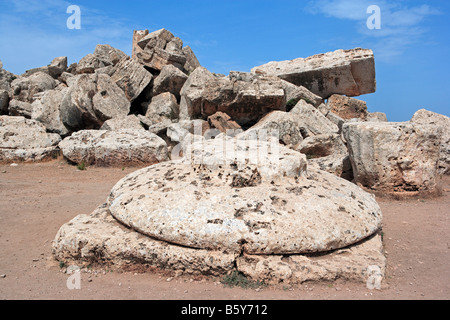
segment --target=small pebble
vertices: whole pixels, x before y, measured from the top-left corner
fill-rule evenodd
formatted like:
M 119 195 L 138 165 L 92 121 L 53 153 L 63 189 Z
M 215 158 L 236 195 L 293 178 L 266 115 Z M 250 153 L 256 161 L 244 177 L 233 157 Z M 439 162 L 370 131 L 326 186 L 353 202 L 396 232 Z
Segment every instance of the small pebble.
M 1 273 L 0 278 L 6 278 L 6 274 L 2 274 Z

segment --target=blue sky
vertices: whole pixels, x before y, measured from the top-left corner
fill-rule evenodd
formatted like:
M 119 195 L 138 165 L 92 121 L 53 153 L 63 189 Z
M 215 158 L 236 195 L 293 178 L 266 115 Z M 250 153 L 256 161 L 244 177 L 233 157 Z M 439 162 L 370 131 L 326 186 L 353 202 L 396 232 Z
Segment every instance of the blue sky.
M 130 0 L 126 1 L 42 0 L 0 0 L 0 57 L 6 70 L 21 75 L 25 70 L 46 65 L 55 57 L 68 55 L 69 63 L 77 62 L 85 55 L 94 51 L 96 44 L 109 44 L 131 55 L 132 31 L 138 29 L 156 30 L 164 27 L 192 47 L 202 65 L 213 72 L 228 74 L 230 70 L 249 71 L 253 67 L 270 61 L 287 60 L 336 50 L 360 47 L 373 49 L 375 54 L 377 77 L 377 93 L 358 97 L 368 103 L 369 111 L 386 112 L 390 121 L 408 121 L 418 109 L 423 108 L 449 116 L 450 66 L 450 2 L 446 0 L 425 1 L 413 0 L 380 1 L 374 0 L 270 0 L 190 0 L 152 1 Z M 66 12 L 68 5 L 78 5 L 81 9 L 81 30 L 68 30 L 66 23 L 70 15 Z M 369 16 L 367 7 L 376 4 L 381 10 L 381 30 L 368 30 L 366 23 Z

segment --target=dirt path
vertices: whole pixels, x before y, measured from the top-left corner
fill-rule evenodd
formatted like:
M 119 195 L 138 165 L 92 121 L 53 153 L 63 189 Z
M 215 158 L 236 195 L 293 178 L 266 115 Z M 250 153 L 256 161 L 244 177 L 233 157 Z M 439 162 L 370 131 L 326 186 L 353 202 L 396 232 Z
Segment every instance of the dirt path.
M 388 260 L 387 277 L 381 290 L 368 290 L 364 284 L 339 281 L 335 283 L 307 283 L 294 287 L 264 288 L 260 290 L 235 288 L 226 288 L 215 279 L 192 279 L 188 277 L 169 278 L 159 274 L 118 273 L 107 270 L 90 270 L 91 273 L 81 273 L 81 290 L 69 290 L 66 285 L 69 275 L 63 273 L 51 255 L 51 243 L 61 225 L 80 214 L 88 214 L 105 201 L 110 190 L 118 180 L 136 169 L 128 168 L 121 169 L 89 168 L 85 171 L 80 171 L 60 160 L 41 164 L 20 164 L 14 167 L 9 165 L 0 165 L 0 299 L 133 299 L 182 300 L 187 299 L 250 300 L 355 299 L 450 299 L 450 223 L 450 176 L 443 180 L 444 196 L 434 199 L 419 199 L 403 201 L 379 200 L 384 216 L 384 243 Z

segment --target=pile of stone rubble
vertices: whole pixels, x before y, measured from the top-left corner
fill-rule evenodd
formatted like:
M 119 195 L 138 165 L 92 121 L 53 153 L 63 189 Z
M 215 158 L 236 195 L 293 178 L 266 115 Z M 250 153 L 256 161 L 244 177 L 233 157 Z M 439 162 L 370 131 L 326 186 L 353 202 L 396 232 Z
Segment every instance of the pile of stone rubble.
M 342 50 L 289 61 L 271 62 L 246 72 L 231 71 L 228 76 L 211 72 L 201 66 L 191 48 L 166 29 L 150 32 L 134 31 L 132 57 L 108 45 L 98 45 L 94 52 L 68 67 L 67 57 L 56 58 L 47 66 L 29 70 L 19 77 L 0 67 L 0 162 L 32 162 L 56 158 L 60 152 L 71 163 L 102 166 L 135 166 L 146 167 L 126 177 L 115 186 L 105 203 L 90 215 L 81 215 L 62 227 L 54 242 L 53 253 L 58 260 L 79 265 L 98 263 L 124 268 L 139 264 L 191 274 L 224 274 L 236 269 L 256 281 L 298 283 L 305 281 L 341 278 L 366 281 L 375 267 L 380 276 L 384 275 L 385 264 L 379 232 L 382 225 L 381 211 L 371 192 L 413 195 L 436 192 L 439 175 L 450 173 L 450 121 L 448 117 L 425 110 L 419 110 L 409 122 L 389 123 L 384 113 L 370 113 L 365 102 L 353 97 L 376 91 L 374 54 L 366 49 Z

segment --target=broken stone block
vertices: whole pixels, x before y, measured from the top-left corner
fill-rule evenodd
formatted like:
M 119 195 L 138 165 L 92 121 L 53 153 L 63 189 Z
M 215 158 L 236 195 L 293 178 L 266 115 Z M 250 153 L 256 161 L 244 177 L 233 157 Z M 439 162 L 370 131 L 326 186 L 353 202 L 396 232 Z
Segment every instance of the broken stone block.
M 213 115 L 209 117 L 208 116 L 208 121 L 211 127 L 218 129 L 221 132 L 225 133 L 228 131 L 232 131 L 237 132 L 237 130 L 242 130 L 240 126 L 234 121 L 225 113 L 221 112 L 218 112 Z
M 0 116 L 0 162 L 8 163 L 16 161 L 31 162 L 42 161 L 51 159 L 58 154 L 57 145 L 61 141 L 61 137 L 57 134 L 47 133 L 45 127 L 37 121 L 27 119 L 23 117 L 5 116 Z
M 366 102 L 353 98 L 335 94 L 328 99 L 327 104 L 331 112 L 335 114 L 345 120 L 357 118 L 362 121 L 366 120 L 368 115 L 367 106 Z
M 116 131 L 94 130 L 81 130 L 66 138 L 58 144 L 65 158 L 72 162 L 77 164 L 84 163 L 87 165 L 106 166 L 135 166 L 150 165 L 168 160 L 167 144 L 159 137 L 145 130 L 125 129 Z
M 432 193 L 436 191 L 437 181 L 437 164 L 439 159 L 442 134 L 442 129 L 435 126 L 423 125 L 407 122 L 394 123 L 376 122 L 355 122 L 344 124 L 343 129 L 344 136 L 348 146 L 355 182 L 360 186 L 369 190 L 386 194 L 395 194 L 416 195 L 422 193 Z
M 286 108 L 285 93 L 280 80 L 275 77 L 254 77 L 254 81 L 239 80 L 234 77 L 217 77 L 203 67 L 198 67 L 189 77 L 181 90 L 180 119 L 186 120 L 198 118 L 206 118 L 214 114 L 219 111 L 227 114 L 235 121 L 242 126 L 252 122 L 255 122 L 263 116 L 274 110 L 280 110 L 284 111 Z
M 442 134 L 441 147 L 440 153 L 440 157 L 438 165 L 438 170 L 439 174 L 450 174 L 450 118 L 444 115 L 429 111 L 425 109 L 421 109 L 415 113 L 411 121 L 413 123 L 429 125 L 436 126 L 442 129 Z
M 315 55 L 307 58 L 300 58 L 288 61 L 274 62 L 270 62 L 266 64 L 252 69 L 252 73 L 278 76 L 282 79 L 292 83 L 298 86 L 304 86 L 309 90 L 325 99 L 334 94 L 346 95 L 352 97 L 375 92 L 376 88 L 374 56 L 372 50 L 358 48 L 350 50 L 339 50 L 322 54 Z

